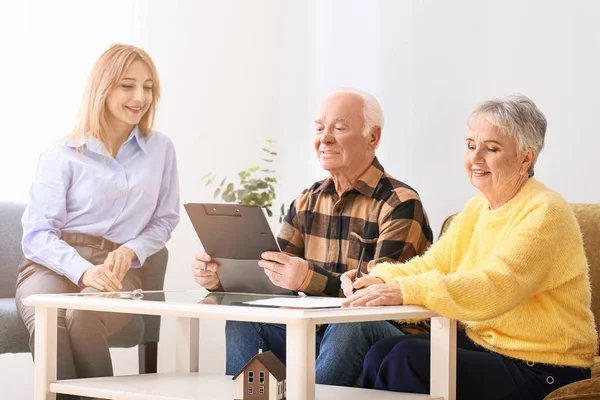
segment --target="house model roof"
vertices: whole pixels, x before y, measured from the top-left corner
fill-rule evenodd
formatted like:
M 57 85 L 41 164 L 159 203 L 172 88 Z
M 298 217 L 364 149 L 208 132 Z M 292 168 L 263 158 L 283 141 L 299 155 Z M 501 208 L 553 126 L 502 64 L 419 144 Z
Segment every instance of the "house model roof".
M 271 351 L 267 351 L 256 355 L 241 369 L 237 373 L 231 380 L 235 380 L 254 360 L 259 360 L 263 364 L 270 374 L 271 374 L 280 382 L 286 379 L 286 367 Z

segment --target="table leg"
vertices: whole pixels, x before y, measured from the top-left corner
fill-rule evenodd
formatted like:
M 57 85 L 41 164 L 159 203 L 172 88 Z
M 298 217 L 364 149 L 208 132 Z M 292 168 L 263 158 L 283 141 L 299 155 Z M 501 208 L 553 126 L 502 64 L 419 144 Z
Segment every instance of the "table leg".
M 190 318 L 178 317 L 176 320 L 176 372 L 198 372 L 199 368 L 199 320 L 196 318 Z
M 56 400 L 56 394 L 50 392 L 49 385 L 57 380 L 57 308 L 35 307 L 35 344 L 34 383 L 34 400 Z
M 442 396 L 444 400 L 456 400 L 456 360 L 457 330 L 457 322 L 448 318 L 442 317 L 431 318 L 431 372 L 430 391 L 432 396 Z
M 289 400 L 315 400 L 315 366 L 316 328 L 315 324 L 303 321 L 298 321 L 298 324 L 288 324 L 286 336 L 286 398 Z

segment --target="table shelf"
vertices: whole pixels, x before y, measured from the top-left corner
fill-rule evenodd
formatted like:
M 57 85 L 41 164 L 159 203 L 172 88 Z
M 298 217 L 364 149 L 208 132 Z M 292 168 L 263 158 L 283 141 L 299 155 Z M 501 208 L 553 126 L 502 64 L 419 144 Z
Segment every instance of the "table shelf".
M 233 400 L 235 396 L 235 383 L 230 376 L 218 375 L 209 375 L 192 372 L 193 373 L 162 373 L 111 377 L 63 380 L 49 384 L 51 392 L 102 398 L 109 398 L 117 400 Z M 323 385 L 316 385 L 316 400 L 331 400 L 335 399 L 354 400 L 363 400 L 367 398 L 379 400 L 423 400 L 428 399 L 439 400 L 443 397 L 400 393 Z

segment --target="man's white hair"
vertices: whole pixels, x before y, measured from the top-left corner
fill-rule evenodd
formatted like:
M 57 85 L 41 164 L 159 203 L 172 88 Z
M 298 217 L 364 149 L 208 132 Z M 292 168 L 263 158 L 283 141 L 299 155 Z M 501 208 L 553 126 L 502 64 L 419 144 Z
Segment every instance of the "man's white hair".
M 382 109 L 376 98 L 370 94 L 354 88 L 340 88 L 333 91 L 330 95 L 341 93 L 349 93 L 359 95 L 363 101 L 363 120 L 364 118 L 363 135 L 366 137 L 374 127 L 378 127 L 383 130 L 384 122 L 384 118 Z

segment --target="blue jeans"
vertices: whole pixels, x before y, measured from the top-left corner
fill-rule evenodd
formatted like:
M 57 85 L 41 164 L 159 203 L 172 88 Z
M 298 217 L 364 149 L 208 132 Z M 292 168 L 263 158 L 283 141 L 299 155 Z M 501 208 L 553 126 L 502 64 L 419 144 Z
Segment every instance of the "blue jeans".
M 318 330 L 316 334 L 316 383 L 343 386 L 356 386 L 361 375 L 364 358 L 370 348 L 381 339 L 393 336 L 404 335 L 401 331 L 388 322 L 384 321 L 372 322 L 331 324 Z M 259 348 L 265 351 L 272 351 L 285 365 L 286 359 L 286 330 L 285 325 L 249 322 L 227 321 L 226 326 L 226 375 L 234 375 L 245 366 L 248 361 L 257 354 Z

